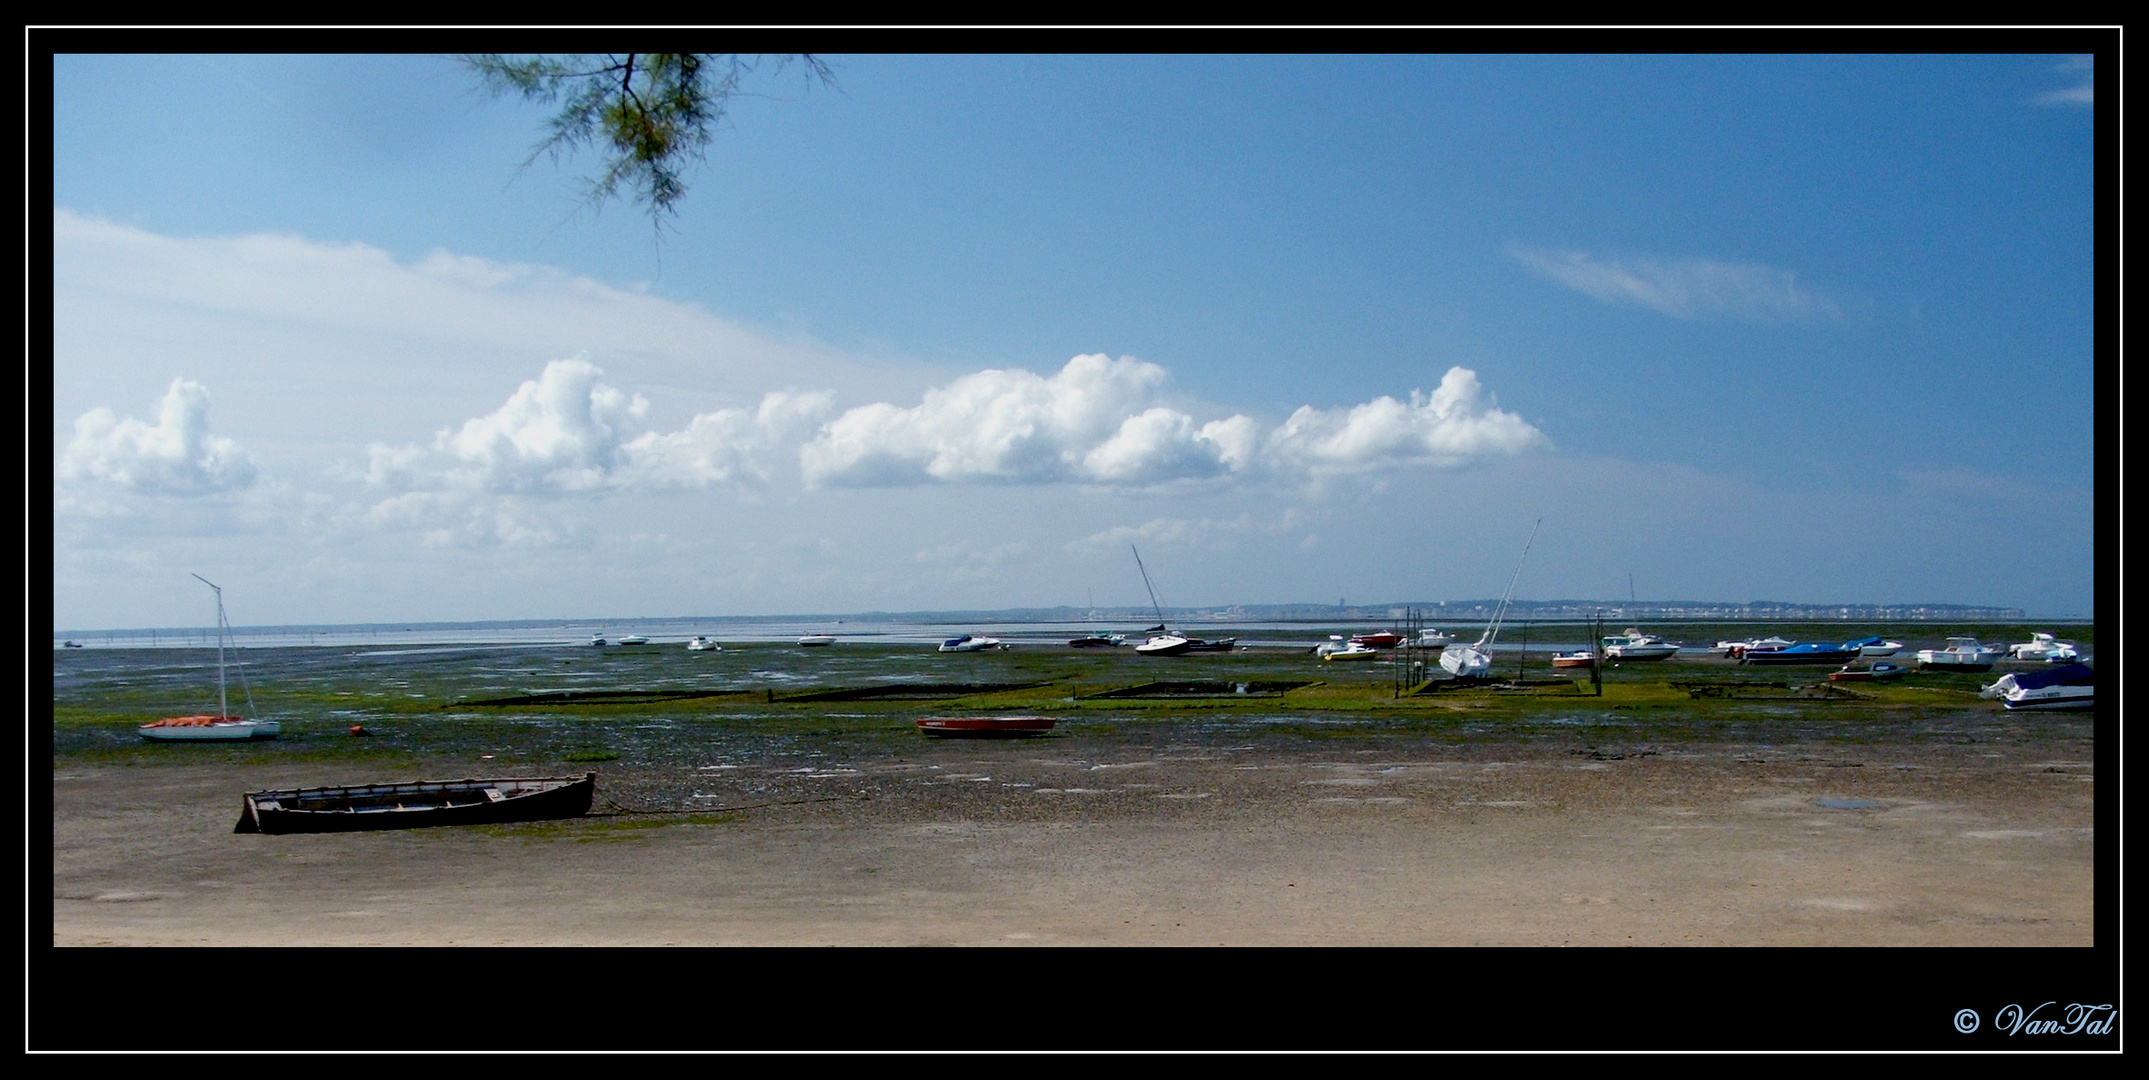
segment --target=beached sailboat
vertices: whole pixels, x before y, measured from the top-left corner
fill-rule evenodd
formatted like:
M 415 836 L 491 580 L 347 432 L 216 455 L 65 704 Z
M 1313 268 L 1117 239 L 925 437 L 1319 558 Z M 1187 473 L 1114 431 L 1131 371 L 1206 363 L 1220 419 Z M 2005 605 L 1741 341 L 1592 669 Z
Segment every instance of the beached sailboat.
M 239 741 L 273 739 L 281 733 L 279 721 L 254 719 L 250 690 L 241 671 L 242 690 L 248 701 L 248 718 L 234 717 L 229 712 L 226 671 L 226 645 L 231 636 L 221 594 L 221 588 L 196 574 L 192 576 L 211 587 L 217 597 L 218 657 L 218 712 L 214 715 L 197 715 L 167 718 L 138 726 L 138 731 L 142 738 L 158 741 Z
M 1153 586 L 1139 557 L 1138 548 L 1130 545 L 1159 621 L 1157 625 L 1146 632 L 1152 635 L 1140 645 L 1135 646 L 1136 654 L 1146 656 L 1173 656 L 1182 655 L 1192 650 L 1195 641 L 1186 636 L 1169 630 L 1163 616 Z
M 1440 661 L 1441 667 L 1457 678 L 1484 678 L 1490 674 L 1493 664 L 1491 649 L 1511 599 L 1528 551 L 1541 524 L 1540 517 L 1526 543 L 1507 591 L 1486 630 L 1474 645 L 1451 644 L 1443 649 Z

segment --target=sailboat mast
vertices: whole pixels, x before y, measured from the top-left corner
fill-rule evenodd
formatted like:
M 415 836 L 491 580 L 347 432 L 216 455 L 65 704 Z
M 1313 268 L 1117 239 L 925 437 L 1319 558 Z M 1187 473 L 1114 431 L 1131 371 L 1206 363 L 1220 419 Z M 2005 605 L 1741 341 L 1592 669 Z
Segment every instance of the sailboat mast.
M 227 629 L 226 619 L 221 597 L 221 588 L 197 574 L 193 574 L 197 579 L 210 586 L 217 596 L 217 618 L 218 636 L 217 640 L 219 681 L 219 721 L 229 718 L 225 668 L 224 642 Z
M 1493 621 L 1487 632 L 1484 644 L 1489 645 L 1496 636 L 1510 602 L 1529 549 L 1534 543 L 1534 538 L 1541 526 L 1542 520 L 1540 517 L 1533 526 L 1532 534 L 1526 544 L 1513 575 L 1510 584 Z
M 1145 582 L 1145 586 L 1152 600 L 1152 604 L 1160 624 L 1166 623 L 1161 613 L 1161 607 L 1156 597 L 1153 587 L 1146 573 L 1146 569 L 1139 557 L 1138 548 L 1130 544 L 1130 549 L 1133 553 Z

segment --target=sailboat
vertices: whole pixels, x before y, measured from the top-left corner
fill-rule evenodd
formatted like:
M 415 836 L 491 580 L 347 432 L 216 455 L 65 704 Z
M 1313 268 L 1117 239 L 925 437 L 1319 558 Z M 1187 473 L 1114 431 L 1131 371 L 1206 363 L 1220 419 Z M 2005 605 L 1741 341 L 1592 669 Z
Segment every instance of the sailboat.
M 1524 561 L 1541 524 L 1541 517 L 1537 522 L 1518 562 L 1509 587 L 1486 630 L 1476 644 L 1467 646 L 1452 643 L 1442 650 L 1440 665 L 1456 678 L 1484 678 L 1490 674 L 1493 662 L 1491 648 L 1510 602 Z
M 216 715 L 199 715 L 167 718 L 142 725 L 137 729 L 142 738 L 160 741 L 239 741 L 276 738 L 280 733 L 280 723 L 276 721 L 234 717 L 229 713 L 227 691 L 225 647 L 231 635 L 222 600 L 221 588 L 196 574 L 196 578 L 213 589 L 217 598 L 219 710 Z M 248 713 L 253 713 L 250 691 L 241 672 L 242 689 L 248 700 Z
M 1152 635 L 1142 644 L 1135 647 L 1136 654 L 1147 656 L 1174 656 L 1186 653 L 1194 647 L 1195 642 L 1184 635 L 1168 630 L 1145 567 L 1140 560 L 1138 550 L 1130 544 L 1159 621 L 1158 625 L 1146 631 Z

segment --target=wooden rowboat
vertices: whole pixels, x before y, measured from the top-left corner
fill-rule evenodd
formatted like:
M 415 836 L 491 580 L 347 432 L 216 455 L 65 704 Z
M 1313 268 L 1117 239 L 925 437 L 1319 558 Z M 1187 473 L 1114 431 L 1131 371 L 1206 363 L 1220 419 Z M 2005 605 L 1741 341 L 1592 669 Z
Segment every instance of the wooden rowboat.
M 256 791 L 243 795 L 242 815 L 233 831 L 240 833 L 317 833 L 548 820 L 580 816 L 590 809 L 597 773 L 577 777 L 471 779 Z
M 967 717 L 929 717 L 916 720 L 917 727 L 927 735 L 947 737 L 1025 737 L 1051 730 L 1057 722 L 1052 718 L 1039 716 L 971 716 Z

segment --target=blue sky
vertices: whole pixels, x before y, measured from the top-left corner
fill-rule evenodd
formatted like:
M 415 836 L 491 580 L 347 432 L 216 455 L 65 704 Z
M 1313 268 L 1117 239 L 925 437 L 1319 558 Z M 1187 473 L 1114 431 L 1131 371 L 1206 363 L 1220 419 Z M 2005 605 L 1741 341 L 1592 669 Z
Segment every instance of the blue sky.
M 579 203 L 588 158 L 520 165 L 540 135 L 542 108 L 485 96 L 458 63 L 435 56 L 58 56 L 53 66 L 55 628 L 199 623 L 198 571 L 226 586 L 240 622 L 273 623 L 775 613 L 1143 603 L 1131 542 L 1172 604 L 1476 599 L 1500 594 L 1534 520 L 1546 522 L 1517 590 L 1531 599 L 1643 598 L 2007 605 L 2050 616 L 2094 613 L 2094 65 L 2084 54 L 1959 56 L 831 56 L 835 89 L 764 64 L 735 106 L 660 243 L 640 207 Z

